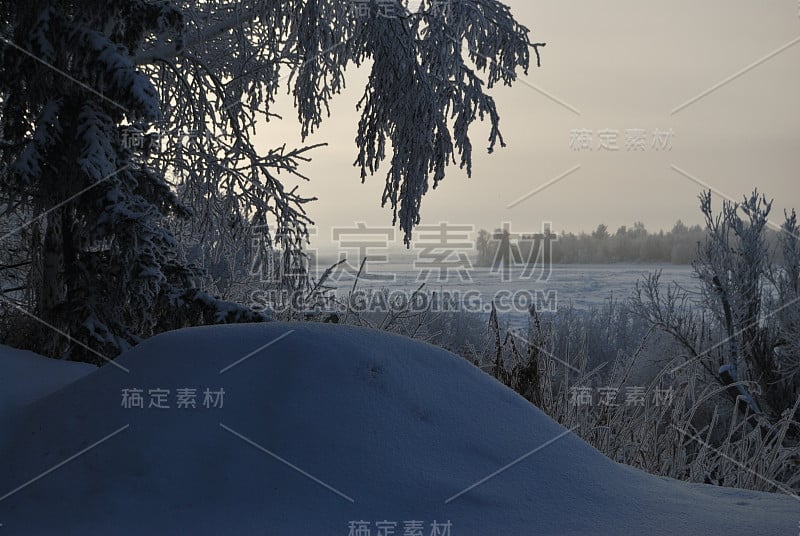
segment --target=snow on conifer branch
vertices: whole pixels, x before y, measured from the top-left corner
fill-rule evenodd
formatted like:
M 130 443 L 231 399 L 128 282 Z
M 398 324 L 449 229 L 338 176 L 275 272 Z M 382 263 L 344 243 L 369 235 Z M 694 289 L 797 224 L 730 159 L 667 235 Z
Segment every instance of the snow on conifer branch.
M 246 5 L 227 1 L 76 0 L 54 3 L 0 4 L 0 169 L 5 200 L 21 216 L 37 218 L 28 241 L 31 255 L 30 307 L 64 332 L 87 335 L 97 351 L 114 354 L 156 331 L 207 319 L 257 318 L 240 307 L 234 311 L 205 292 L 203 274 L 184 257 L 187 245 L 202 244 L 215 259 L 241 242 L 246 227 L 262 227 L 271 247 L 284 253 L 282 262 L 297 274 L 288 284 L 303 287 L 304 248 L 313 222 L 307 207 L 315 198 L 299 188 L 308 180 L 301 167 L 317 145 L 289 149 L 280 143 L 270 150 L 255 146 L 256 129 L 277 117 L 271 108 L 281 87 L 292 93 L 303 138 L 320 126 L 333 99 L 344 87 L 346 68 L 371 64 L 371 72 L 360 105 L 356 161 L 364 178 L 388 163 L 383 203 L 389 205 L 408 243 L 419 219 L 422 196 L 444 178 L 447 165 L 458 164 L 470 173 L 473 154 L 469 128 L 478 120 L 489 119 L 488 149 L 503 143 L 495 101 L 486 93 L 496 82 L 513 83 L 519 70 L 527 72 L 530 49 L 539 50 L 503 4 L 494 0 L 452 0 L 446 12 L 434 10 L 431 1 L 412 13 L 405 1 L 394 1 L 397 17 L 380 15 L 377 2 L 370 1 L 367 16 L 357 16 L 351 2 L 339 0 L 257 0 Z M 51 354 L 69 350 L 57 344 L 39 351 Z M 202 311 L 176 311 L 189 303 Z

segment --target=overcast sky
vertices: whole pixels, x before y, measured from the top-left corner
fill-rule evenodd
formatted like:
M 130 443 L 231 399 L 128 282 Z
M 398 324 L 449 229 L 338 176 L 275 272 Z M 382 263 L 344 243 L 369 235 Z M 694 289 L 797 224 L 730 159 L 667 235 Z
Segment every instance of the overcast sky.
M 532 40 L 547 42 L 540 69 L 533 68 L 511 88 L 497 88 L 493 93 L 500 109 L 502 130 L 509 146 L 490 155 L 485 152 L 486 125 L 473 127 L 474 163 L 471 179 L 454 167 L 442 183 L 422 200 L 422 224 L 436 224 L 441 221 L 490 229 L 508 220 L 521 232 L 539 231 L 542 221 L 551 221 L 556 232 L 590 230 L 602 221 L 612 230 L 640 219 L 651 229 L 669 229 L 678 218 L 688 223 L 700 223 L 697 198 L 705 183 L 724 195 L 738 199 L 756 187 L 775 199 L 776 222 L 785 208 L 800 207 L 798 175 L 800 168 L 800 21 L 798 0 L 684 0 L 658 3 L 629 0 L 560 2 L 508 0 L 518 20 L 532 30 Z M 357 152 L 354 142 L 358 117 L 355 107 L 368 72 L 351 71 L 347 91 L 332 102 L 332 116 L 308 142 L 330 143 L 314 153 L 314 161 L 302 167 L 313 181 L 303 186 L 304 193 L 320 197 L 308 210 L 318 226 L 318 247 L 329 241 L 332 226 L 353 226 L 359 220 L 373 226 L 391 225 L 391 210 L 379 208 L 384 179 L 383 171 L 361 184 L 358 170 L 352 166 Z M 261 135 L 265 147 L 287 142 L 299 144 L 298 126 L 288 98 L 279 104 L 286 121 L 268 124 Z M 644 150 L 628 150 L 627 140 L 643 130 L 646 135 Z M 616 135 L 617 152 L 599 148 L 604 139 L 612 146 Z M 508 208 L 512 204 L 540 188 L 539 192 Z

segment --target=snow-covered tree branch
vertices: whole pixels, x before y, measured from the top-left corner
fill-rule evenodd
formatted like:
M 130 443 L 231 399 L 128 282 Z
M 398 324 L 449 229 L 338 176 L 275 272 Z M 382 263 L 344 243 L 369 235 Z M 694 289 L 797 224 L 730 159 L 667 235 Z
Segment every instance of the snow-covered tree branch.
M 503 4 L 494 0 L 451 0 L 444 10 L 428 0 L 412 11 L 406 2 L 348 2 L 337 0 L 262 0 L 246 4 L 214 0 L 195 2 L 132 0 L 110 3 L 93 0 L 67 0 L 45 3 L 0 2 L 0 172 L 3 204 L 30 218 L 27 256 L 31 257 L 27 304 L 37 318 L 111 355 L 168 326 L 182 325 L 181 318 L 198 318 L 178 312 L 193 304 L 207 311 L 202 318 L 257 319 L 259 315 L 219 303 L 224 315 L 213 314 L 215 301 L 198 287 L 202 272 L 181 257 L 185 238 L 214 249 L 241 238 L 243 226 L 264 227 L 271 245 L 285 252 L 287 264 L 300 265 L 311 219 L 306 207 L 314 199 L 297 188 L 308 179 L 300 169 L 314 147 L 258 149 L 252 141 L 257 128 L 276 118 L 271 106 L 283 84 L 293 97 L 304 138 L 320 126 L 335 95 L 344 88 L 346 68 L 371 64 L 371 73 L 361 101 L 356 162 L 364 178 L 388 164 L 384 198 L 409 243 L 424 193 L 440 184 L 450 163 L 471 170 L 472 150 L 469 128 L 477 120 L 490 120 L 489 151 L 502 142 L 496 105 L 486 91 L 499 82 L 509 84 L 528 68 L 531 48 L 539 56 L 539 47 Z M 49 342 L 40 352 L 60 355 L 76 348 L 65 341 Z M 303 286 L 302 274 L 289 284 Z

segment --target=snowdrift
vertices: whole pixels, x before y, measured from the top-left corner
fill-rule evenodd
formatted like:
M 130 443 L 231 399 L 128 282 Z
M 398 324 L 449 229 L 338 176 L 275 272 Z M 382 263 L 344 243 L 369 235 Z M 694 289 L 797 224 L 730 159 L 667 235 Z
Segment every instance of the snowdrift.
M 13 425 L 9 420 L 18 415 L 23 407 L 94 371 L 96 367 L 90 364 L 56 360 L 44 357 L 29 351 L 20 350 L 0 344 L 0 446 L 8 439 L 7 434 Z
M 44 357 L 29 351 L 15 349 L 4 345 L 0 345 L 0 410 L 18 408 L 30 403 L 96 370 L 95 366 L 85 363 L 57 360 Z
M 424 534 L 473 535 L 601 534 L 796 535 L 800 503 L 792 497 L 691 484 L 655 477 L 610 461 L 521 398 L 457 356 L 431 346 L 383 333 L 329 324 L 275 323 L 186 329 L 154 337 L 118 359 L 119 367 L 107 365 L 20 410 L 14 425 L 0 431 L 10 438 L 0 454 L 0 530 L 5 534 L 155 534 L 382 535 Z

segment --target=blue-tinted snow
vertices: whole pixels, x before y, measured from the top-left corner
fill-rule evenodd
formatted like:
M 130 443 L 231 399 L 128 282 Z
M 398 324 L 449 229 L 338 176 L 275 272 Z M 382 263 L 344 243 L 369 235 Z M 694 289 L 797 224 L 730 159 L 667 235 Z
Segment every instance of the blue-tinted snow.
M 800 516 L 800 500 L 786 496 L 688 484 L 652 476 L 609 460 L 521 398 L 462 359 L 435 347 L 384 333 L 331 324 L 273 323 L 187 329 L 154 337 L 118 359 L 131 373 L 107 365 L 28 407 L 9 434 L 12 442 L 1 453 L 0 498 L 85 449 L 84 453 L 0 501 L 0 521 L 6 534 L 243 534 L 348 536 L 351 520 L 374 523 L 385 520 L 398 522 L 396 534 L 403 534 L 403 521 L 424 520 L 428 536 L 431 522 L 452 522 L 451 536 L 510 534 L 762 535 L 795 534 Z M 168 409 L 122 407 L 122 390 L 131 388 L 169 390 Z M 197 388 L 196 408 L 176 408 L 177 389 Z M 225 392 L 222 408 L 202 405 L 204 389 Z

